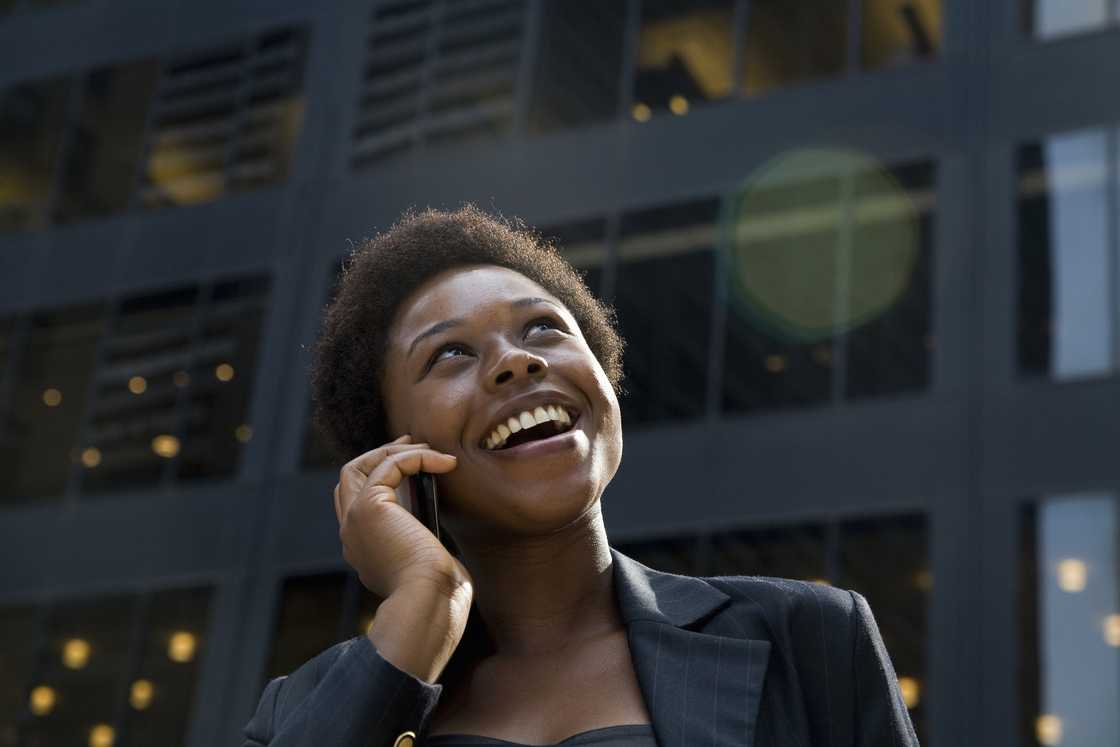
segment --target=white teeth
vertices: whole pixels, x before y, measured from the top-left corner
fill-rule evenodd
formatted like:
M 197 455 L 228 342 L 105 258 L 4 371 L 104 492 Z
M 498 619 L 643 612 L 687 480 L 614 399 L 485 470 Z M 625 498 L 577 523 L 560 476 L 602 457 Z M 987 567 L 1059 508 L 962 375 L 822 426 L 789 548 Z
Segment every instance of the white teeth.
M 550 420 L 569 426 L 573 423 L 565 408 L 554 405 L 536 407 L 532 412 L 524 411 L 515 417 L 511 417 L 504 423 L 498 425 L 484 441 L 484 445 L 487 449 L 491 450 L 501 447 L 512 433 L 518 432 L 524 428 L 530 428 Z

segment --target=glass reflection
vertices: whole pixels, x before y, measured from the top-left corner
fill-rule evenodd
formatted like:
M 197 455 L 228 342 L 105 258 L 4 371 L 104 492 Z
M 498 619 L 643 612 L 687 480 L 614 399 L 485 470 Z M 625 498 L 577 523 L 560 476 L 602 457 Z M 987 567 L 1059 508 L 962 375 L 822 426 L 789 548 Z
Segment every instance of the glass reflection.
M 622 553 L 655 570 L 682 575 L 696 575 L 702 571 L 699 567 L 698 542 L 697 537 L 664 537 L 660 538 L 630 541 L 613 544 Z
M 890 67 L 915 61 L 931 59 L 938 55 L 942 41 L 942 0 L 862 0 L 861 15 L 861 62 L 864 69 Z
M 0 502 L 8 503 L 62 496 L 66 490 L 72 467 L 81 457 L 78 438 L 95 364 L 99 341 L 104 331 L 106 311 L 101 303 L 40 312 L 33 316 L 26 336 L 15 353 L 14 385 L 8 403 L 0 402 L 6 434 L 4 448 L 0 448 L 0 470 L 6 477 L 0 481 Z
M 625 3 L 573 3 L 568 0 L 543 0 L 537 53 L 534 65 L 527 124 L 530 133 L 539 133 L 606 120 L 617 114 L 620 98 L 620 81 L 625 32 Z
M 1021 15 L 1025 31 L 1032 33 L 1036 38 L 1047 39 L 1083 32 L 1102 27 L 1111 22 L 1116 22 L 1120 16 L 1120 7 L 1110 0 L 1020 0 Z
M 307 661 L 349 635 L 339 638 L 348 579 L 345 572 L 332 572 L 285 579 L 277 624 L 271 648 L 271 654 L 262 688 L 270 679 L 289 674 Z
M 647 119 L 650 113 L 669 111 L 677 115 L 685 115 L 695 103 L 726 97 L 732 89 L 735 51 L 733 0 L 704 0 L 700 2 L 684 2 L 680 0 L 644 0 L 641 4 L 641 22 L 636 66 L 633 116 L 640 121 Z
M 742 91 L 749 95 L 761 94 L 797 83 L 840 74 L 846 69 L 848 26 L 847 3 L 816 0 L 752 0 L 749 5 L 746 37 L 741 71 Z
M 33 681 L 38 653 L 34 645 L 39 627 L 38 611 L 33 606 L 15 606 L 0 607 L 0 672 L 4 672 L 0 679 L 0 747 L 14 747 L 19 744 L 18 724 L 29 707 L 29 684 Z M 54 689 L 41 694 L 53 703 L 56 699 Z
M 1116 496 L 1108 493 L 1050 497 L 1023 508 L 1021 528 L 1020 595 L 1020 736 L 1024 745 L 1053 744 L 1081 747 L 1120 743 L 1120 711 L 1114 705 L 1120 701 L 1120 641 L 1114 640 L 1111 629 L 1120 610 L 1120 530 Z
M 1098 375 L 1115 370 L 1120 358 L 1116 337 L 1119 321 L 1115 308 L 1120 279 L 1115 270 L 1120 254 L 1115 234 L 1117 161 L 1117 130 L 1091 130 L 1053 136 L 1040 143 L 1026 144 L 1018 150 L 1019 366 L 1022 371 L 1063 379 Z
M 715 534 L 711 537 L 711 566 L 705 571 L 709 575 L 750 575 L 813 581 L 826 581 L 828 576 L 824 526 L 819 524 L 801 524 L 781 527 L 762 527 Z
M 72 78 L 56 78 L 13 86 L 0 92 L 0 231 L 35 230 L 45 227 L 47 220 L 46 209 L 65 129 L 73 82 Z
M 620 401 L 624 421 L 631 427 L 661 421 L 702 417 L 706 407 L 715 263 L 716 222 L 720 204 L 715 198 L 696 201 L 647 209 L 622 216 L 614 299 L 623 338 L 628 341 L 625 359 L 627 396 Z

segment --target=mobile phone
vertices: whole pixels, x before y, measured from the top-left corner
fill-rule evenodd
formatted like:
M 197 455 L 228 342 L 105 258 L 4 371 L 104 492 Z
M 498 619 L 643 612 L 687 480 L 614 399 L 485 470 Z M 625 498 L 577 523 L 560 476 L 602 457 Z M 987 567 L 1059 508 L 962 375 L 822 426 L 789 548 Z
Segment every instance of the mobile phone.
M 438 499 L 435 475 L 423 471 L 409 477 L 410 499 L 410 511 L 434 534 L 437 539 L 441 539 L 438 515 Z

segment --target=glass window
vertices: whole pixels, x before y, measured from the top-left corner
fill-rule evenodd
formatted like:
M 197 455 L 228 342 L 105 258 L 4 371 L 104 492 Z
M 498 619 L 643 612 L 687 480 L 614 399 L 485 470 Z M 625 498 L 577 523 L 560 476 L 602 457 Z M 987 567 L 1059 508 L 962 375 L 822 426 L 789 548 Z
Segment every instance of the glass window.
M 142 649 L 137 670 L 130 674 L 123 740 L 118 742 L 121 747 L 182 744 L 188 731 L 202 662 L 209 635 L 209 613 L 212 591 L 208 586 L 199 588 L 165 590 L 152 593 L 148 601 Z
M 0 92 L 0 232 L 43 228 L 46 223 L 46 210 L 56 169 L 56 162 L 64 136 L 73 80 L 69 78 L 56 78 L 13 86 Z
M 842 73 L 846 68 L 847 42 L 847 4 L 830 0 L 751 0 L 748 13 L 746 38 L 740 74 L 742 91 L 749 95 L 760 94 L 794 84 Z
M 133 595 L 121 595 L 58 604 L 51 610 L 46 650 L 41 667 L 31 684 L 29 706 L 40 713 L 36 719 L 23 721 L 21 744 L 88 744 L 92 742 L 111 743 L 119 730 L 116 709 L 119 695 L 127 686 L 130 675 L 130 645 L 136 614 L 137 598 Z
M 707 575 L 752 575 L 820 582 L 826 582 L 828 577 L 824 526 L 817 524 L 802 524 L 782 527 L 763 527 L 712 534 L 710 567 L 704 570 Z
M 724 229 L 727 238 L 729 299 L 726 319 L 722 403 L 728 413 L 921 390 L 929 385 L 932 230 L 935 201 L 933 164 L 922 162 L 889 167 L 859 153 L 829 150 L 801 150 L 779 155 L 757 170 L 743 188 L 732 196 Z
M 624 3 L 573 3 L 568 0 L 544 0 L 530 95 L 527 127 L 530 132 L 537 133 L 602 121 L 615 117 L 619 109 L 622 54 L 624 47 L 626 12 Z
M 253 388 L 262 324 L 269 298 L 269 277 L 253 276 L 221 281 L 213 288 L 200 333 L 192 348 L 186 429 L 178 471 L 178 479 L 226 477 L 235 475 L 242 451 L 253 435 L 249 409 Z
M 325 435 L 320 433 L 313 420 L 314 410 L 314 402 L 309 392 L 305 427 L 304 432 L 301 465 L 302 469 L 322 469 L 329 468 L 340 469 L 341 465 L 336 463 L 337 459 L 335 455 L 328 446 L 328 441 Z M 323 309 L 336 299 L 345 258 L 338 259 L 331 270 L 327 281 L 329 285 L 328 300 L 323 305 Z
M 181 391 L 190 384 L 191 342 L 193 338 L 199 286 L 193 285 L 152 294 L 133 296 L 121 302 L 112 332 L 107 340 L 104 362 L 98 373 L 89 423 L 83 446 L 82 493 L 93 493 L 133 486 L 158 484 L 167 468 L 166 462 L 178 455 L 181 443 L 177 405 Z
M 262 687 L 272 678 L 289 674 L 310 659 L 345 638 L 339 636 L 348 579 L 344 571 L 287 578 L 284 582 L 276 630 L 272 644 L 270 660 Z
M 720 202 L 714 198 L 685 203 L 658 207 L 624 215 L 622 219 L 614 300 L 623 337 L 628 341 L 625 360 L 627 396 L 620 401 L 624 422 L 632 425 L 672 419 L 696 418 L 704 415 L 706 403 L 715 262 L 716 221 Z
M 1020 0 L 1021 16 L 1024 30 L 1037 38 L 1046 39 L 1079 33 L 1103 27 L 1120 19 L 1120 6 L 1111 0 Z
M 890 67 L 915 61 L 938 57 L 942 41 L 942 0 L 862 0 L 861 13 L 861 66 L 866 69 Z
M 31 683 L 35 672 L 37 657 L 36 645 L 39 628 L 38 609 L 32 606 L 13 605 L 0 608 L 0 672 L 5 673 L 0 679 L 0 744 L 4 747 L 14 747 L 19 744 L 18 725 L 28 711 L 29 703 L 28 683 Z M 33 691 L 30 696 L 34 699 L 35 695 Z
M 1117 184 L 1120 159 L 1117 155 L 1117 130 L 1089 130 L 1052 136 L 1041 142 L 1022 145 L 1018 152 L 1018 232 L 1019 266 L 1018 354 L 1020 371 L 1031 374 L 1044 374 L 1056 379 L 1071 379 L 1113 373 L 1120 364 L 1120 319 L 1117 302 L 1120 285 L 1120 243 L 1117 236 Z
M 158 74 L 158 65 L 153 59 L 94 70 L 84 79 L 81 111 L 66 148 L 58 196 L 54 206 L 54 222 L 64 222 L 126 209 L 133 192 L 150 99 Z
M 917 514 L 897 517 L 881 517 L 845 522 L 840 525 L 840 575 L 837 586 L 858 592 L 868 600 L 898 678 L 913 723 L 922 744 L 926 741 L 925 699 L 929 689 L 926 675 L 927 617 L 933 580 L 929 566 L 928 533 L 926 518 Z
M 1084 494 L 1068 496 L 1050 496 L 1022 508 L 1020 527 L 1019 600 L 1020 627 L 1019 652 L 1020 743 L 1024 745 L 1057 745 L 1081 747 L 1120 743 L 1120 647 L 1120 524 L 1115 494 Z
M 266 33 L 255 39 L 240 40 L 164 64 L 145 155 L 140 203 L 149 207 L 198 203 L 213 200 L 226 192 L 278 181 L 286 175 L 288 161 L 301 124 L 303 107 L 301 96 L 305 35 L 301 30 L 283 29 Z
M 703 0 L 699 3 L 680 0 L 644 0 L 641 4 L 641 22 L 634 82 L 635 87 L 631 114 L 634 119 L 645 122 L 652 113 L 665 112 L 683 116 L 697 103 L 726 97 L 733 88 L 735 48 L 734 29 L 734 0 Z
M 65 493 L 72 465 L 84 456 L 76 448 L 97 353 L 98 342 L 103 333 L 105 312 L 102 304 L 88 304 L 34 314 L 25 340 L 17 357 L 14 386 L 3 414 L 5 448 L 0 449 L 0 469 L 6 477 L 0 481 L 0 500 L 11 503 L 53 496 L 60 497 Z

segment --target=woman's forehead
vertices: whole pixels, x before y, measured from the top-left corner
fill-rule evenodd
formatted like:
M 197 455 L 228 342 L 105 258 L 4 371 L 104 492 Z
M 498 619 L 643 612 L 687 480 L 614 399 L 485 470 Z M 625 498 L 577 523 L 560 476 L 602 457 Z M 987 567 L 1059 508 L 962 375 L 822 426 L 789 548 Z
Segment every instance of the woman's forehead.
M 564 308 L 564 304 L 537 283 L 517 271 L 495 266 L 472 266 L 448 270 L 426 281 L 401 305 L 391 336 L 397 341 L 422 327 L 454 319 L 465 319 L 508 306 L 512 302 L 528 298 L 542 298 Z

